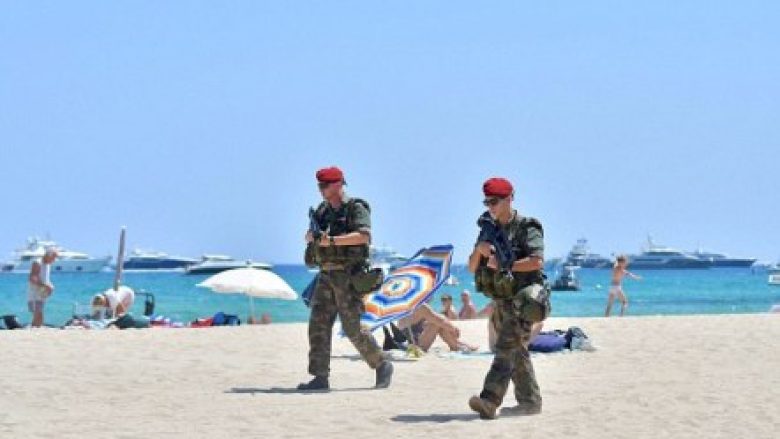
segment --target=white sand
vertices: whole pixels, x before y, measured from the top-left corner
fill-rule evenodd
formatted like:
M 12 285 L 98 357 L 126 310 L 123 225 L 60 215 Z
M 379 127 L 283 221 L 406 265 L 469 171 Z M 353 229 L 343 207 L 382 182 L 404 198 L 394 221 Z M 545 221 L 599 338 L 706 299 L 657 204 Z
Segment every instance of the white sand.
M 396 373 L 390 390 L 371 390 L 375 374 L 360 360 L 346 339 L 335 339 L 330 394 L 300 394 L 290 390 L 306 377 L 307 345 L 305 324 L 202 329 L 165 329 L 114 331 L 0 331 L 0 438 L 277 437 L 339 436 L 344 437 L 517 437 L 558 438 L 562 437 L 761 438 L 780 437 L 780 315 L 742 315 L 548 320 L 547 328 L 582 327 L 598 347 L 598 351 L 534 355 L 534 362 L 544 399 L 543 414 L 529 417 L 504 417 L 494 421 L 481 421 L 467 407 L 468 396 L 478 393 L 491 360 L 488 356 L 457 358 L 444 353 L 443 345 L 417 362 L 395 362 Z M 458 322 L 466 340 L 485 344 L 485 321 Z M 511 387 L 505 405 L 513 404 Z

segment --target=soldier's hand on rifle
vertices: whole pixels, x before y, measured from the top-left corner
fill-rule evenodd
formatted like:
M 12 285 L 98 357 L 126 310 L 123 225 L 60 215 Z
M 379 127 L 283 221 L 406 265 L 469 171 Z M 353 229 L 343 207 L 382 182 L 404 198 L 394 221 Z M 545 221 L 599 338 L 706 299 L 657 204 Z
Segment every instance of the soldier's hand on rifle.
M 311 243 L 313 240 L 313 235 L 311 231 L 307 231 L 306 236 L 305 234 L 305 239 L 306 243 Z
M 324 247 L 331 246 L 330 237 L 327 233 L 323 233 L 320 237 L 318 244 Z
M 492 255 L 494 254 L 494 247 L 489 242 L 483 241 L 477 244 L 475 248 L 477 252 L 478 252 L 484 257 L 488 258 Z
M 491 269 L 498 270 L 498 263 L 496 258 L 495 255 L 490 255 L 487 262 L 486 266 Z

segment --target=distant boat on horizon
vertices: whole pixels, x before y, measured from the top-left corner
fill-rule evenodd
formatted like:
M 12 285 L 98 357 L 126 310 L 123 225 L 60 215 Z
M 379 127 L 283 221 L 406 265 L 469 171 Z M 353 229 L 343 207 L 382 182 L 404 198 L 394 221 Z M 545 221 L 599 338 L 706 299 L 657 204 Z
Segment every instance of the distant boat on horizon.
M 647 245 L 639 255 L 629 255 L 629 268 L 636 269 L 707 269 L 712 266 L 712 262 L 703 260 L 670 247 L 659 245 L 653 242 L 652 237 L 648 236 L 647 241 Z
M 249 260 L 241 261 L 225 255 L 220 255 L 210 254 L 208 255 L 203 255 L 201 262 L 189 266 L 185 268 L 185 274 L 214 274 L 231 269 L 242 268 L 250 268 L 272 270 L 272 265 L 267 263 L 255 262 Z
M 713 267 L 749 267 L 756 263 L 757 258 L 733 258 L 721 253 L 710 252 L 704 251 L 700 248 L 689 254 L 701 260 L 710 262 Z
M 99 258 L 92 257 L 85 253 L 73 251 L 63 248 L 54 241 L 50 240 L 43 240 L 37 237 L 29 237 L 26 246 L 15 250 L 13 259 L 3 264 L 2 271 L 20 273 L 27 273 L 29 272 L 33 262 L 42 258 L 46 250 L 53 249 L 57 251 L 58 256 L 52 265 L 51 272 L 87 273 L 92 273 L 101 271 L 107 268 L 111 260 L 111 256 L 107 256 Z
M 773 266 L 775 267 L 769 269 L 768 278 L 768 283 L 771 285 L 780 285 L 780 262 Z
M 170 256 L 164 252 L 135 249 L 123 264 L 124 270 L 182 270 L 190 266 L 198 263 L 198 259 L 178 256 Z
M 590 253 L 586 238 L 580 238 L 572 248 L 565 259 L 564 265 L 570 265 L 585 268 L 608 268 L 612 267 L 613 263 L 611 259 L 594 253 Z
M 371 245 L 369 248 L 369 263 L 372 268 L 381 268 L 387 276 L 391 271 L 407 262 L 409 258 L 395 251 L 392 247 L 386 246 L 377 246 Z

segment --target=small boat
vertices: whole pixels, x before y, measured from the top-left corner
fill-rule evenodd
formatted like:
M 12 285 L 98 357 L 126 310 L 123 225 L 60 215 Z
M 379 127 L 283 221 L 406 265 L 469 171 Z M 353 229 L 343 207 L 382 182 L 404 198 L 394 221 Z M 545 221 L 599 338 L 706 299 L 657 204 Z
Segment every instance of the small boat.
M 780 265 L 779 265 L 769 271 L 768 279 L 768 283 L 771 285 L 779 285 L 780 287 Z
M 225 255 L 212 255 L 203 255 L 201 262 L 188 266 L 185 270 L 186 274 L 213 274 L 232 269 L 241 268 L 252 268 L 270 270 L 273 266 L 267 263 L 255 262 L 249 260 L 241 261 Z
M 124 270 L 169 270 L 184 269 L 189 266 L 197 264 L 198 260 L 190 258 L 175 256 L 170 256 L 166 253 L 153 251 L 147 251 L 135 249 L 123 264 Z
M 408 261 L 408 258 L 400 254 L 390 247 L 386 246 L 375 246 L 371 245 L 369 249 L 369 263 L 372 268 L 381 268 L 386 275 L 393 271 L 396 268 Z
M 576 266 L 570 265 L 564 265 L 561 269 L 561 273 L 554 281 L 551 285 L 551 289 L 554 291 L 578 291 L 581 289 L 579 281 L 575 274 Z

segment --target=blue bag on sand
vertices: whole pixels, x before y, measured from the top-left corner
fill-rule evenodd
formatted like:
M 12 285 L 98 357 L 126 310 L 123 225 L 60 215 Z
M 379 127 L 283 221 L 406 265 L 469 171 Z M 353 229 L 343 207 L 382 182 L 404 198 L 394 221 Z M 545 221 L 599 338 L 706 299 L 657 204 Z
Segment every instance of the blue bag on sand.
M 229 315 L 224 313 L 220 311 L 215 314 L 212 319 L 212 326 L 229 326 L 240 325 L 240 319 L 235 315 Z
M 542 352 L 554 352 L 563 350 L 567 343 L 566 337 L 555 332 L 544 332 L 537 335 L 531 342 L 529 346 L 529 351 Z

